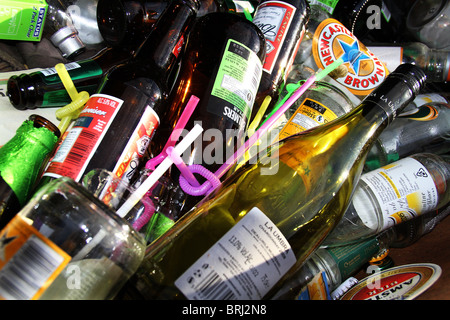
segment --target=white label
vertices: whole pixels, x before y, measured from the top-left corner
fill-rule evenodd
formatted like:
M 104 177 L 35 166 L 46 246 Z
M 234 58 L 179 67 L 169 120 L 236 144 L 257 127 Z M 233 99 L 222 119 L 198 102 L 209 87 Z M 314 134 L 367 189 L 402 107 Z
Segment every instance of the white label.
M 279 230 L 262 211 L 255 207 L 251 210 L 231 229 L 202 256 L 175 281 L 175 285 L 188 299 L 195 300 L 261 300 L 267 293 L 292 266 L 297 261 L 288 242 Z
M 41 71 L 41 72 L 45 77 L 54 75 L 58 73 L 55 68 L 50 68 L 42 70 Z M 73 63 L 68 63 L 64 65 L 67 71 L 68 71 L 82 67 L 78 63 L 74 62 L 71 62 Z
M 385 229 L 403 221 L 408 220 L 423 213 L 431 210 L 435 208 L 438 202 L 438 193 L 431 175 L 421 163 L 412 158 L 404 158 L 392 164 L 364 174 L 361 178 L 375 195 L 377 201 L 382 211 Z
M 392 72 L 401 64 L 403 63 L 403 52 L 402 47 L 395 47 L 379 46 L 375 47 L 370 46 L 366 47 L 381 61 L 384 63 L 389 71 Z

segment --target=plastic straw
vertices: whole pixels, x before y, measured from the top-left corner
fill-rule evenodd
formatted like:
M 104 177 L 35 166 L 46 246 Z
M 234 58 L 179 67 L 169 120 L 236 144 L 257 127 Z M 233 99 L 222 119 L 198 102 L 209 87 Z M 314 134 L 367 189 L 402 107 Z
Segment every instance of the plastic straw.
M 116 212 L 119 216 L 123 218 L 150 189 L 162 176 L 170 167 L 174 163 L 170 157 L 165 157 L 164 159 L 149 176 L 140 186 L 139 188 L 135 190 L 125 202 Z M 203 129 L 200 125 L 196 124 L 190 132 L 186 135 L 182 141 L 175 146 L 174 150 L 177 154 L 181 155 L 194 141 L 198 136 L 202 133 Z

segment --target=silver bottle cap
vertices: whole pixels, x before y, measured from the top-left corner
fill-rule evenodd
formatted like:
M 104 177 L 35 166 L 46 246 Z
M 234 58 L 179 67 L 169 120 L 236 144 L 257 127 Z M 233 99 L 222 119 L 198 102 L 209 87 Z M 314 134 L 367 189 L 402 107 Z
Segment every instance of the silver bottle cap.
M 50 39 L 54 46 L 58 48 L 62 53 L 63 58 L 70 58 L 70 57 L 79 53 L 85 48 L 85 44 L 80 40 L 77 29 L 72 26 L 68 26 L 61 29 L 54 33 Z

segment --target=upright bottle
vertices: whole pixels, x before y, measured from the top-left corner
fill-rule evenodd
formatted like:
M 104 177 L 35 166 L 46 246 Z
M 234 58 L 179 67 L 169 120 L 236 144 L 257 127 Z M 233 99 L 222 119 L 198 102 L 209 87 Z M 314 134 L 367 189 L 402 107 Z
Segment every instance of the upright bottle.
M 244 17 L 226 12 L 216 12 L 200 17 L 190 33 L 179 72 L 172 92 L 168 100 L 170 110 L 161 129 L 155 137 L 155 143 L 150 150 L 158 154 L 166 142 L 188 101 L 192 95 L 199 97 L 199 102 L 185 127 L 186 131 L 191 129 L 198 121 L 206 134 L 197 140 L 188 151 L 183 154 L 183 158 L 188 165 L 198 164 L 214 172 L 244 143 L 245 132 L 254 102 L 262 71 L 262 65 L 265 55 L 264 36 L 258 28 Z M 199 201 L 203 197 L 186 194 L 185 204 L 181 213 L 174 213 L 176 219 Z M 171 173 L 171 178 L 178 184 L 179 171 L 174 168 Z
M 172 2 L 156 24 L 154 29 L 134 58 L 106 73 L 101 82 L 97 94 L 92 95 L 57 150 L 43 175 L 43 184 L 49 179 L 66 176 L 79 181 L 83 175 L 93 169 L 102 168 L 110 171 L 118 177 L 127 181 L 131 180 L 139 164 L 154 133 L 167 110 L 166 100 L 171 86 L 171 73 L 179 58 L 179 49 L 195 19 L 199 5 L 198 1 L 185 1 L 181 0 Z
M 365 171 L 370 171 L 416 153 L 431 153 L 439 155 L 450 152 L 450 104 L 435 102 L 433 103 L 427 103 L 418 107 L 412 106 L 408 106 L 396 119 L 377 139 L 370 150 L 366 158 Z
M 385 45 L 379 44 L 375 44 L 368 46 L 368 49 L 376 55 L 386 65 L 389 70 L 394 70 L 400 63 L 412 63 L 422 68 L 426 73 L 428 81 L 433 82 L 441 82 L 450 81 L 450 50 L 442 50 L 432 49 L 420 42 L 409 42 L 409 43 Z
M 12 105 L 16 108 L 20 110 L 53 107 L 61 107 L 67 105 L 72 101 L 54 67 L 26 74 L 14 75 L 9 78 L 7 84 L 7 95 Z M 126 48 L 116 48 L 106 47 L 91 58 L 76 61 L 64 64 L 74 84 L 78 91 L 87 91 L 90 95 L 95 93 L 102 77 L 109 69 L 124 62 L 131 57 L 131 52 Z
M 450 200 L 450 165 L 449 156 L 439 156 L 428 153 L 423 153 L 404 158 L 389 165 L 366 173 L 361 177 L 350 204 L 342 219 L 333 231 L 328 235 L 323 244 L 329 246 L 336 246 L 357 241 L 375 235 L 392 226 L 427 212 L 439 209 L 448 204 Z
M 0 148 L 0 229 L 2 229 L 28 201 L 35 184 L 53 150 L 60 136 L 60 131 L 56 126 L 46 119 L 38 115 L 31 115 L 17 130 L 15 136 Z
M 267 149 L 267 154 L 259 154 L 256 159 L 251 159 L 226 179 L 219 187 L 179 220 L 172 228 L 149 246 L 143 263 L 129 284 L 127 294 L 137 294 L 150 299 L 162 298 L 215 299 L 258 299 L 269 298 L 289 275 L 289 270 L 300 266 L 336 225 L 344 213 L 361 173 L 365 156 L 371 144 L 402 108 L 412 101 L 424 84 L 425 78 L 423 71 L 412 65 L 404 64 L 397 69 L 357 107 L 347 114 L 331 122 L 289 137 Z M 213 286 L 206 285 L 207 281 L 213 279 Z
M 266 41 L 266 58 L 263 67 L 263 73 L 259 87 L 252 114 L 252 119 L 263 103 L 267 95 L 272 98 L 266 109 L 270 111 L 276 103 L 289 73 L 299 46 L 302 40 L 309 17 L 309 4 L 304 0 L 289 0 L 281 1 L 265 0 L 260 2 L 253 18 L 253 23 L 259 27 L 264 34 Z

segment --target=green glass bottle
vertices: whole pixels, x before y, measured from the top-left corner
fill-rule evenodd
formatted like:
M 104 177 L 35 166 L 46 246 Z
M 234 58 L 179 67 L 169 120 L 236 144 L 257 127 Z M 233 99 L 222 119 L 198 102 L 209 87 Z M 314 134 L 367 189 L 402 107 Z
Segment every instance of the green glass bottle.
M 17 130 L 15 136 L 0 148 L 0 229 L 2 229 L 9 221 L 28 201 L 35 184 L 55 146 L 60 136 L 60 131 L 55 125 L 45 118 L 38 115 L 31 115 Z
M 129 291 L 123 292 L 123 296 L 137 294 L 148 299 L 265 299 L 270 297 L 298 266 L 302 264 L 340 220 L 348 205 L 363 168 L 365 157 L 372 143 L 396 116 L 397 112 L 406 106 L 424 86 L 425 75 L 421 69 L 409 64 L 402 64 L 356 108 L 338 119 L 282 140 L 246 163 L 231 175 L 215 190 L 184 216 L 170 229 L 147 248 L 143 264 L 128 285 Z

